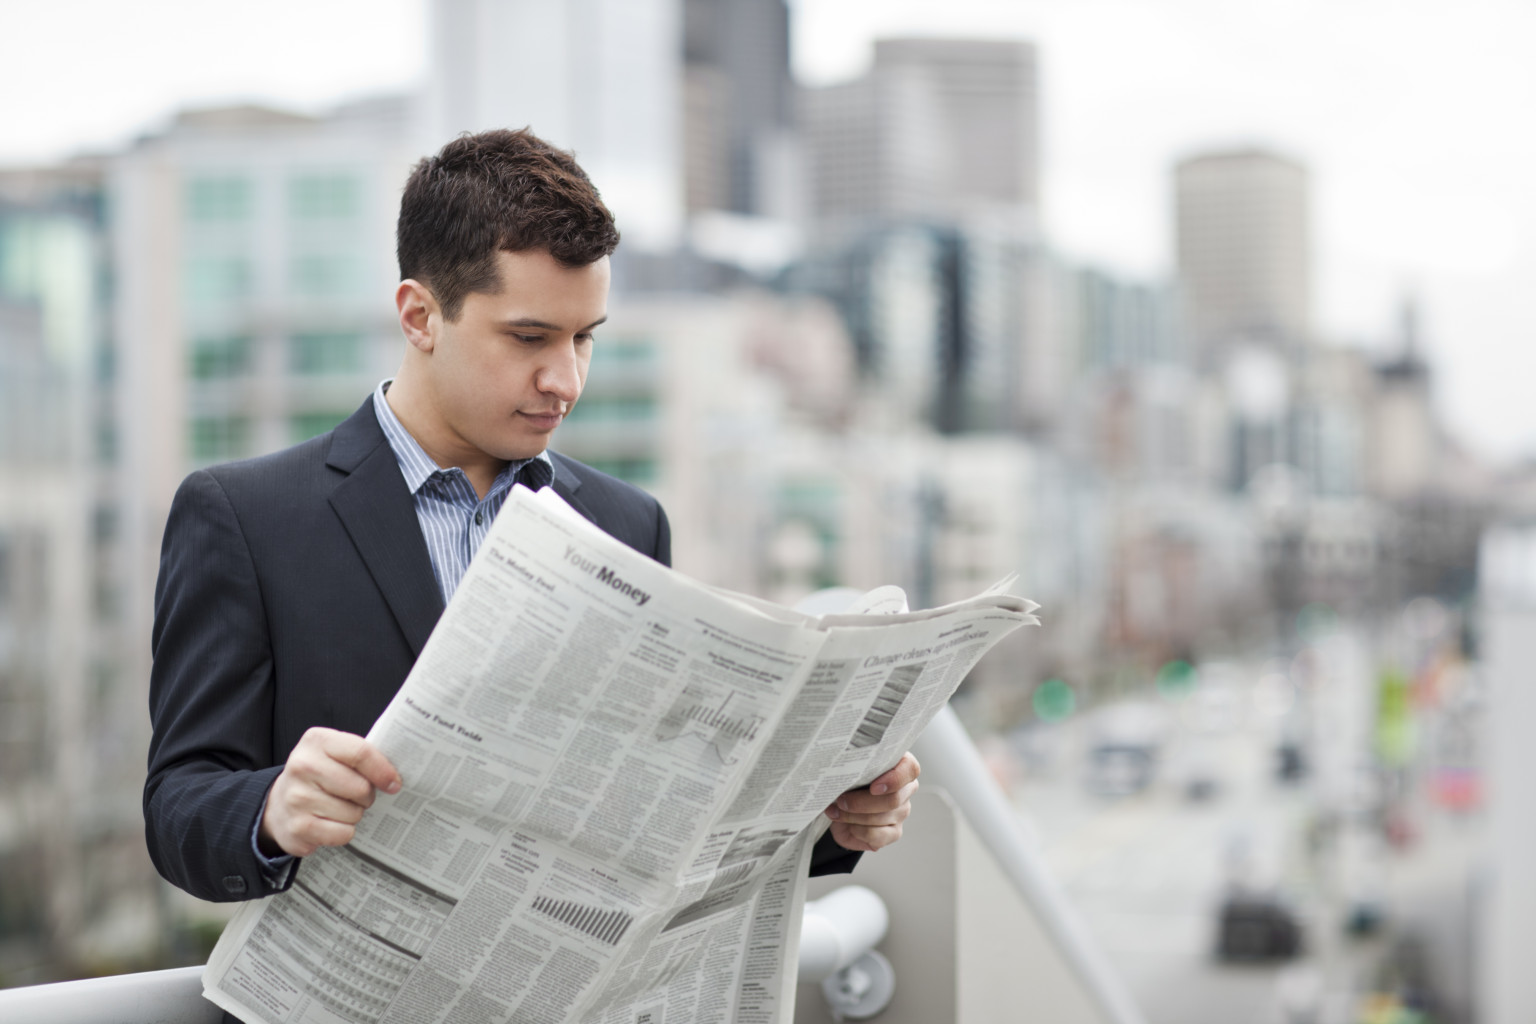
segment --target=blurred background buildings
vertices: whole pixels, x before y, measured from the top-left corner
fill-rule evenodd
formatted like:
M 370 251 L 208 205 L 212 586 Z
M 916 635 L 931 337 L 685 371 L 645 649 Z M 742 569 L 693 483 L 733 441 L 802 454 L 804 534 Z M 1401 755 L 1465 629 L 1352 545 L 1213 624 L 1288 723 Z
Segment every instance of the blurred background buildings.
M 1385 824 L 1416 806 L 1406 780 L 1426 766 L 1370 731 L 1417 715 L 1441 762 L 1476 777 L 1476 550 L 1486 524 L 1533 509 L 1531 477 L 1479 463 L 1441 425 L 1415 297 L 1403 296 L 1398 337 L 1382 360 L 1316 330 L 1313 180 L 1305 154 L 1213 146 L 1167 168 L 1176 268 L 1167 279 L 1139 279 L 1071 260 L 1042 231 L 1041 56 L 1027 39 L 879 39 L 868 72 L 843 84 L 803 87 L 790 74 L 790 8 L 781 0 L 432 0 L 432 73 L 418 94 L 362 99 L 317 116 L 253 105 L 190 110 L 116 153 L 0 173 L 0 836 L 0 985 L 190 961 L 221 917 L 156 880 L 140 840 L 149 629 L 160 534 L 175 484 L 196 466 L 273 450 L 330 429 L 395 367 L 400 343 L 391 308 L 394 212 L 411 163 L 459 131 L 522 124 L 576 153 L 616 212 L 625 240 L 615 261 L 615 292 L 584 397 L 555 439 L 557 448 L 656 492 L 673 517 L 677 567 L 709 582 L 790 602 L 820 586 L 901 584 L 921 606 L 969 595 L 1014 570 L 1048 622 L 979 665 L 961 700 L 977 735 L 1002 737 L 999 772 L 1036 771 L 1020 791 L 1054 780 L 1049 729 L 1066 718 L 1090 747 L 1092 713 L 1130 699 L 1192 701 L 1204 666 L 1209 691 L 1297 707 L 1263 743 L 1321 744 L 1315 814 L 1283 813 L 1296 841 L 1337 830 L 1361 763 L 1387 788 L 1369 811 Z M 1445 981 L 1437 1020 L 1470 1020 L 1470 996 Z M 1325 670 L 1348 680 L 1343 712 L 1319 696 Z M 1413 705 L 1389 698 L 1388 666 L 1412 681 Z

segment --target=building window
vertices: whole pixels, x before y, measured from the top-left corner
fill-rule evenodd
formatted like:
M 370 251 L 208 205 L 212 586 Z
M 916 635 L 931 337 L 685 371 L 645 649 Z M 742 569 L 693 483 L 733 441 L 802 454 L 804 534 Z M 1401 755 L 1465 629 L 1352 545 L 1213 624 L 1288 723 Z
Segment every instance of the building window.
M 203 306 L 236 300 L 246 297 L 250 292 L 252 279 L 250 264 L 243 256 L 226 257 L 199 257 L 188 261 L 185 270 L 185 289 L 188 303 L 195 306 Z
M 291 417 L 289 423 L 292 443 L 299 443 L 333 429 L 351 414 L 350 410 L 327 412 L 315 412 L 300 414 Z
M 101 544 L 118 539 L 120 532 L 120 523 L 119 510 L 116 506 L 103 504 L 93 508 L 92 525 L 93 539 L 96 543 Z
M 344 175 L 301 175 L 289 180 L 289 212 L 295 220 L 338 220 L 355 218 L 360 210 L 361 188 L 358 178 Z
M 593 349 L 593 362 L 608 365 L 631 365 L 653 361 L 656 356 L 656 346 L 648 339 L 619 338 L 617 339 L 604 339 L 604 343 L 595 345 Z
M 289 340 L 289 365 L 292 373 L 303 375 L 319 375 L 357 372 L 366 368 L 364 335 L 359 332 L 305 332 L 292 335 Z
M 251 357 L 251 338 L 243 335 L 193 338 L 189 348 L 189 372 L 194 379 L 217 379 L 239 376 L 249 372 Z
M 200 222 L 242 221 L 248 218 L 253 208 L 253 189 L 250 180 L 237 177 L 206 177 L 193 179 L 188 182 L 185 196 L 186 214 L 190 220 Z
M 293 258 L 290 267 L 290 282 L 295 295 L 310 297 L 329 297 L 356 294 L 360 289 L 362 278 L 360 261 L 351 255 L 335 255 L 305 254 Z
M 94 424 L 93 434 L 95 441 L 95 458 L 100 465 L 114 465 L 118 462 L 119 446 L 118 432 L 115 423 L 110 416 L 102 414 Z
M 236 458 L 246 454 L 249 446 L 250 431 L 250 421 L 243 417 L 198 417 L 190 422 L 190 441 L 192 456 L 197 461 L 204 462 Z
M 582 398 L 572 409 L 568 418 L 571 422 L 594 423 L 641 423 L 653 421 L 657 413 L 657 402 L 653 396 L 608 396 L 598 394 Z
M 584 461 L 593 468 L 635 485 L 644 486 L 655 483 L 657 475 L 657 460 L 645 458 L 589 458 Z

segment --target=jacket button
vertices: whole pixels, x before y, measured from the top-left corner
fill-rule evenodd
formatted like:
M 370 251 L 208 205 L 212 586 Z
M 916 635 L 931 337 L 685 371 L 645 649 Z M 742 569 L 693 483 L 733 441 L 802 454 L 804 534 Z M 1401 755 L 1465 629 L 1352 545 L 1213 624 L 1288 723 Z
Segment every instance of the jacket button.
M 247 884 L 244 878 L 239 875 L 225 876 L 222 880 L 226 892 L 232 895 L 242 895 L 246 893 L 247 889 Z

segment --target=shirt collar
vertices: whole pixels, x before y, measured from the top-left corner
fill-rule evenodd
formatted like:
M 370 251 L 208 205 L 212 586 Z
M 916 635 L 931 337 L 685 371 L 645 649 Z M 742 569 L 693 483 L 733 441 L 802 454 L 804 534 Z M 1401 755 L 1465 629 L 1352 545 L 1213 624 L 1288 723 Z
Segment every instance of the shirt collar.
M 388 440 L 410 491 L 413 496 L 435 475 L 444 471 L 425 451 L 398 419 L 386 400 L 385 393 L 394 378 L 382 380 L 373 393 L 373 404 L 376 417 Z M 555 466 L 546 449 L 530 459 L 510 462 L 499 474 L 488 495 L 500 489 L 503 480 L 509 481 L 526 463 L 538 460 L 548 467 L 548 476 L 551 484 L 555 476 Z

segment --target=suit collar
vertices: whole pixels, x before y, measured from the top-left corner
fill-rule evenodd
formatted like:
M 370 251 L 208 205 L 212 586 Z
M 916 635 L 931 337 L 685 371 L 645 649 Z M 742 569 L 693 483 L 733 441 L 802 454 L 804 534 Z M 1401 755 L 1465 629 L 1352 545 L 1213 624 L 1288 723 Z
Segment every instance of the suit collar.
M 335 428 L 327 458 L 327 465 L 350 474 L 381 445 L 388 447 L 387 438 L 379 424 L 373 408 L 373 399 L 371 393 L 357 411 Z

